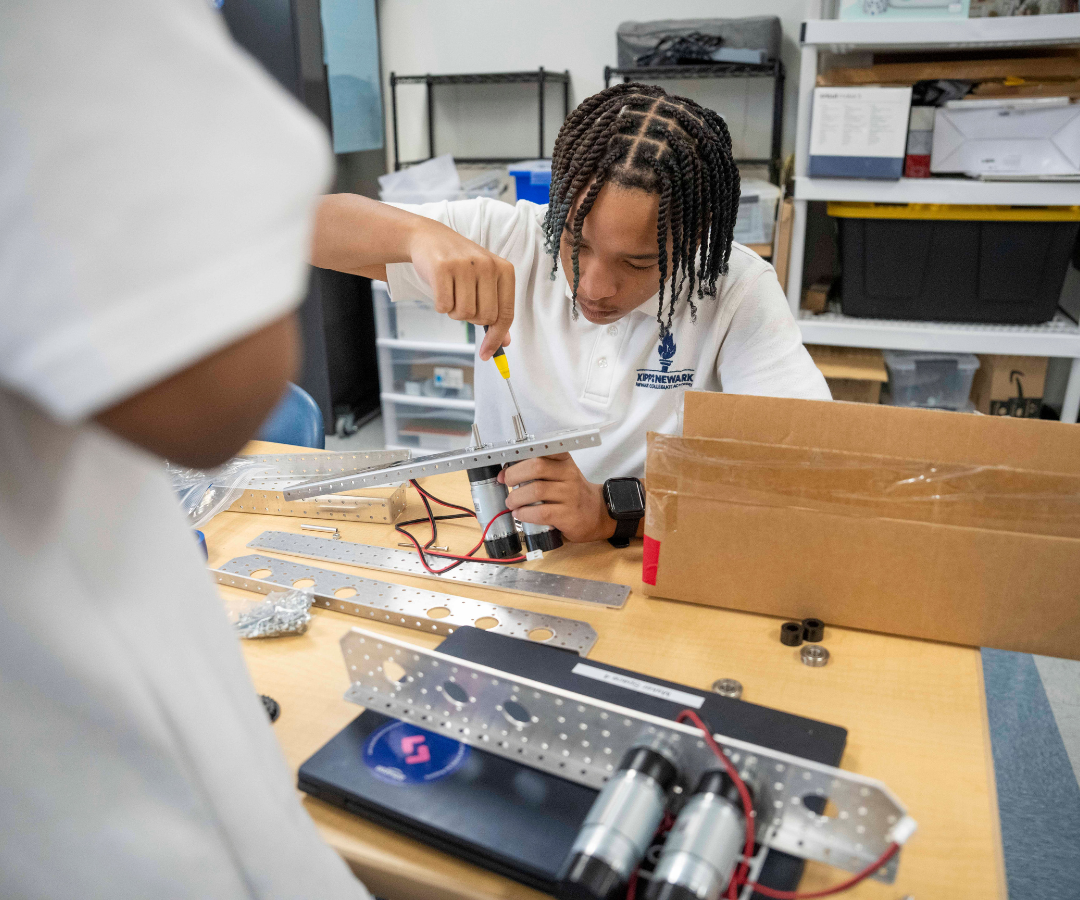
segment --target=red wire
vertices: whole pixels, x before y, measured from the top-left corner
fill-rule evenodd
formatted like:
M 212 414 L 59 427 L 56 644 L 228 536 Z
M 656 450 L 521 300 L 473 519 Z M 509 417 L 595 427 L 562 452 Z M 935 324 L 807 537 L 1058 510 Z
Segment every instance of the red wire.
M 751 882 L 747 882 L 755 891 L 774 900 L 809 900 L 829 896 L 848 889 L 870 876 L 879 868 L 884 865 L 899 851 L 900 847 L 899 843 L 892 843 L 880 857 L 866 868 L 840 884 L 816 892 L 802 893 L 776 890 Z
M 744 848 L 744 859 L 740 863 L 729 884 L 729 896 L 735 896 L 730 887 L 745 881 L 750 859 L 754 857 L 754 819 L 753 804 L 748 789 L 735 768 L 714 739 L 710 730 L 695 711 L 687 709 L 679 713 L 676 720 L 681 723 L 689 720 L 701 731 L 707 744 L 721 762 L 736 787 L 743 805 L 746 825 L 746 838 Z
M 403 528 L 398 530 L 410 539 L 417 550 L 421 563 L 429 573 L 437 575 L 443 574 L 453 568 L 453 565 L 437 569 L 431 568 L 426 559 L 428 555 L 460 562 L 494 563 L 499 564 L 525 561 L 525 556 L 520 556 L 496 560 L 473 557 L 483 544 L 492 525 L 499 517 L 510 513 L 510 509 L 504 509 L 489 520 L 482 533 L 480 541 L 463 556 L 454 554 L 433 551 L 422 547 L 417 538 Z M 476 517 L 475 512 L 454 504 L 438 499 L 423 489 L 415 480 L 410 480 L 411 485 L 425 497 L 442 506 L 460 510 Z M 434 519 L 428 509 L 428 519 L 434 535 Z
M 900 844 L 893 842 L 877 860 L 844 882 L 823 890 L 805 893 L 777 890 L 747 880 L 749 861 L 753 856 L 754 838 L 754 818 L 751 798 L 744 782 L 712 736 L 711 732 L 699 716 L 693 710 L 684 710 L 677 717 L 678 722 L 689 720 L 701 731 L 710 748 L 722 763 L 737 788 L 743 805 L 746 824 L 746 841 L 743 860 L 728 885 L 728 897 L 734 900 L 740 887 L 748 885 L 756 892 L 774 900 L 811 900 L 836 894 L 850 888 L 867 878 L 884 865 L 900 850 Z

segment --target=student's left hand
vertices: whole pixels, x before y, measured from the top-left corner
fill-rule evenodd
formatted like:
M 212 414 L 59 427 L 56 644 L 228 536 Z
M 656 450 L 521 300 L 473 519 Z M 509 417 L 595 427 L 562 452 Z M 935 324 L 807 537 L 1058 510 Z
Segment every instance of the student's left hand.
M 498 479 L 512 489 L 506 502 L 515 518 L 523 522 L 551 525 L 559 529 L 565 539 L 571 542 L 587 542 L 607 539 L 614 535 L 616 522 L 609 517 L 601 485 L 587 482 L 568 452 L 555 455 L 530 459 L 515 464 L 500 472 Z

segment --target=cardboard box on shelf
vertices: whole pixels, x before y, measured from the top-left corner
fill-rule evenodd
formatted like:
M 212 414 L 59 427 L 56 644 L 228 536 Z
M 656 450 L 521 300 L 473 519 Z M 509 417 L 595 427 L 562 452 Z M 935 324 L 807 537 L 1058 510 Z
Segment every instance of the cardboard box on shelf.
M 650 433 L 646 475 L 647 499 L 643 577 L 650 595 L 797 619 L 814 616 L 836 625 L 949 642 L 1080 659 L 1080 428 L 1062 423 L 975 416 L 929 410 L 693 392 L 686 394 L 683 437 Z
M 781 287 L 786 291 L 787 283 L 788 266 L 790 255 L 794 210 L 793 199 L 788 197 L 780 204 L 777 226 L 774 237 L 774 244 L 775 250 L 772 261 Z
M 1040 418 L 1048 359 L 1039 357 L 979 355 L 980 367 L 974 378 L 971 394 L 971 400 L 978 411 L 989 415 L 1022 418 Z
M 805 348 L 826 379 L 834 400 L 876 404 L 880 402 L 882 385 L 887 382 L 888 376 L 881 351 L 877 349 L 809 345 Z
M 829 293 L 832 285 L 832 281 L 818 281 L 806 288 L 801 299 L 800 308 L 816 314 L 823 313 L 827 306 Z

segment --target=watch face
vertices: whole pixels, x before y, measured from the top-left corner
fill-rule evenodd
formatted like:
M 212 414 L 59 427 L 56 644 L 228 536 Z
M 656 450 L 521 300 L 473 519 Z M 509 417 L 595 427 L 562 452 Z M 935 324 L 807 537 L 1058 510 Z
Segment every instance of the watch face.
M 610 511 L 615 519 L 621 516 L 641 515 L 644 508 L 644 498 L 640 483 L 635 479 L 613 479 L 607 483 L 607 491 L 610 504 Z

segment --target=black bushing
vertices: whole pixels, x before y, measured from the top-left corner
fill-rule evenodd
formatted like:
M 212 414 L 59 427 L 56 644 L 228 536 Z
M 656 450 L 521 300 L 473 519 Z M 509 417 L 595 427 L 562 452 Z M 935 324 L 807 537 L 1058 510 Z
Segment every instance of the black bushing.
M 803 638 L 806 642 L 815 643 L 823 641 L 825 623 L 822 620 L 814 618 L 807 618 L 802 620 L 802 634 Z
M 261 700 L 268 715 L 272 723 L 276 721 L 280 714 L 280 704 L 268 695 L 260 695 Z
M 786 622 L 781 626 L 780 633 L 780 639 L 783 644 L 789 646 L 799 646 L 803 641 L 803 624 L 799 622 Z

